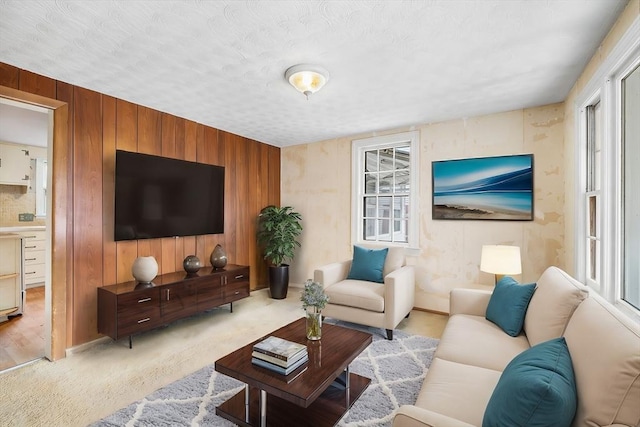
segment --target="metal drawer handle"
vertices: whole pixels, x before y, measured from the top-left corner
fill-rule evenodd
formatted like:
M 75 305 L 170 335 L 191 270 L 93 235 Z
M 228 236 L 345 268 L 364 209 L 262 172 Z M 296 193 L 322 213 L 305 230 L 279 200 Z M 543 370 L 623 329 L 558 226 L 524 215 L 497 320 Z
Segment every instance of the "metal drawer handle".
M 138 303 L 142 303 L 146 302 L 151 301 L 151 298 L 146 298 L 138 300 Z
M 151 318 L 147 318 L 143 319 L 137 321 L 138 324 L 143 323 L 151 320 L 149 319 Z
M 36 258 L 25 258 L 25 261 L 31 261 L 36 260 Z
M 239 275 L 234 277 L 236 278 L 234 279 L 240 279 L 244 277 L 244 275 Z
M 236 290 L 235 295 L 237 295 L 241 292 L 239 291 L 237 291 Z
M 36 248 L 35 244 L 34 246 L 25 246 L 25 249 L 29 249 Z
M 37 272 L 33 271 L 31 272 L 25 272 L 25 274 L 34 274 Z

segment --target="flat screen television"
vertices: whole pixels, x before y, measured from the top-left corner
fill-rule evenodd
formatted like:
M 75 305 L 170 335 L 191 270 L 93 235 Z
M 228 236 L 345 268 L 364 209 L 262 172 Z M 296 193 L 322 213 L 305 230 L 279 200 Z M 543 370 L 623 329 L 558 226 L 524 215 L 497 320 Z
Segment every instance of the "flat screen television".
M 224 232 L 224 183 L 225 171 L 224 167 L 119 150 L 117 150 L 115 168 L 115 210 L 114 237 L 115 241 L 212 234 L 220 234 Z

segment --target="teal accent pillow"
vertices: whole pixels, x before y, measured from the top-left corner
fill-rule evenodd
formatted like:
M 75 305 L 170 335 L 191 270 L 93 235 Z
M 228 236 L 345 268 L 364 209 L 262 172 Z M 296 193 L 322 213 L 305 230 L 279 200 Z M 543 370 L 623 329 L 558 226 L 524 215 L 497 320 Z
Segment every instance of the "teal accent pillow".
M 557 338 L 536 345 L 518 355 L 507 365 L 500 378 L 487 405 L 483 419 L 482 427 L 523 426 L 538 426 L 569 427 L 575 415 L 577 404 L 577 394 L 574 373 L 570 354 L 564 338 Z
M 353 260 L 347 279 L 371 281 L 371 282 L 384 283 L 383 270 L 386 258 L 388 252 L 388 248 L 375 250 L 354 245 Z
M 515 337 L 521 333 L 527 308 L 536 287 L 536 283 L 521 285 L 511 277 L 505 275 L 496 285 L 489 302 L 485 315 L 486 319 L 496 324 L 505 332 L 509 335 Z

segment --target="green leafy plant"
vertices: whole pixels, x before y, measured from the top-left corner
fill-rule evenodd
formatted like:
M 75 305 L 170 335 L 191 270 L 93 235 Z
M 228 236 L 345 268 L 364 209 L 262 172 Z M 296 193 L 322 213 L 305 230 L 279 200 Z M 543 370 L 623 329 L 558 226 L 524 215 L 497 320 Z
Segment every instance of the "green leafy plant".
M 301 215 L 290 206 L 278 207 L 271 205 L 262 209 L 259 215 L 259 223 L 257 235 L 258 241 L 263 249 L 264 259 L 276 266 L 280 266 L 285 259 L 293 259 L 296 246 L 300 247 L 297 237 L 302 233 Z

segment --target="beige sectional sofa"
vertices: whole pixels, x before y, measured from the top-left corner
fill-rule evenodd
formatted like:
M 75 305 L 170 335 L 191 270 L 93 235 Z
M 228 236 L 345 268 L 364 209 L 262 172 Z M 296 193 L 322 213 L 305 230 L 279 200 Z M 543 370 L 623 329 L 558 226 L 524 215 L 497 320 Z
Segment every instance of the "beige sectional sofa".
M 505 367 L 517 355 L 537 344 L 564 336 L 572 361 L 577 393 L 577 408 L 573 426 L 640 426 L 640 326 L 622 315 L 609 304 L 558 268 L 550 267 L 541 275 L 527 309 L 522 333 L 514 338 L 510 336 L 484 317 L 491 295 L 488 291 L 461 289 L 452 290 L 450 304 L 450 317 L 415 404 L 400 407 L 394 418 L 393 427 L 423 426 L 456 427 L 481 426 L 486 407 Z

